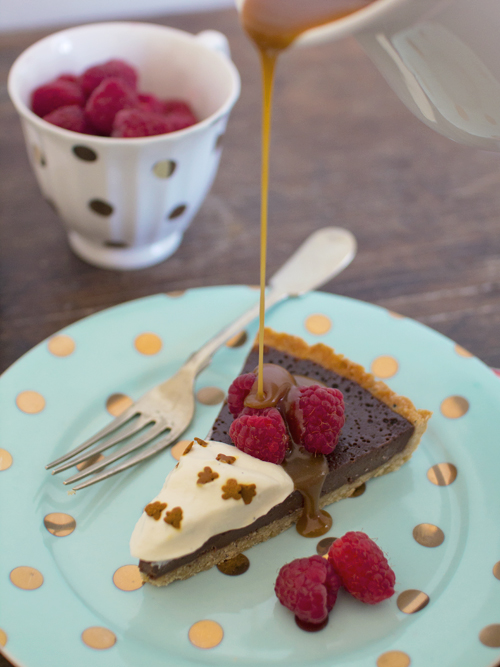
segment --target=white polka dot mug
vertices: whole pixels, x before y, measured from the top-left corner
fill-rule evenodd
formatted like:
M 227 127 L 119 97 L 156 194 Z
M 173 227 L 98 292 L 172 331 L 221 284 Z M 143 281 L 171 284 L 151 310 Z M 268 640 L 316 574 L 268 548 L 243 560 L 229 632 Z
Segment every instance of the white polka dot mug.
M 160 25 L 132 22 L 112 22 L 86 25 L 58 32 L 39 41 L 22 53 L 11 68 L 8 84 L 9 94 L 20 116 L 30 160 L 43 195 L 54 207 L 65 224 L 70 247 L 80 257 L 90 263 L 108 269 L 140 269 L 160 262 L 175 252 L 187 227 L 200 208 L 217 172 L 221 151 L 221 140 L 232 108 L 240 93 L 240 75 L 231 60 L 226 37 L 217 31 L 205 31 L 197 35 Z M 30 108 L 31 93 L 34 89 L 64 73 L 80 74 L 92 65 L 102 63 L 111 59 L 121 59 L 131 64 L 139 74 L 138 89 L 161 98 L 180 98 L 189 103 L 199 121 L 188 128 L 166 134 L 137 138 L 116 138 L 77 133 L 51 124 L 34 114 Z

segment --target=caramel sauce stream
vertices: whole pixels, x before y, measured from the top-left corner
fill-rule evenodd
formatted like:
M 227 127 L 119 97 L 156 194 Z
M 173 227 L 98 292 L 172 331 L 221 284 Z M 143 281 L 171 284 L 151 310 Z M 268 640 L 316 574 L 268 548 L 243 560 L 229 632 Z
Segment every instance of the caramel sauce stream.
M 267 245 L 270 137 L 271 125 L 272 98 L 275 68 L 278 55 L 306 30 L 341 19 L 373 2 L 375 0 L 245 0 L 241 13 L 241 20 L 244 28 L 258 49 L 261 63 L 263 99 L 262 112 L 261 216 L 260 231 L 260 295 L 259 318 L 259 351 L 258 396 L 263 397 L 263 360 Z
M 256 386 L 244 402 L 248 407 L 261 408 L 275 406 L 279 409 L 287 425 L 286 410 L 290 390 L 296 383 L 292 376 L 284 378 L 274 369 L 265 369 L 264 361 L 264 335 L 268 213 L 269 169 L 272 99 L 275 69 L 278 56 L 285 49 L 301 34 L 309 29 L 341 19 L 370 4 L 373 0 L 245 0 L 241 13 L 241 20 L 244 28 L 258 49 L 261 63 L 263 99 L 262 113 L 261 210 L 260 235 L 260 295 L 258 343 L 259 357 Z M 282 465 L 293 480 L 295 488 L 302 493 L 304 500 L 304 512 L 297 524 L 298 533 L 308 537 L 317 537 L 326 533 L 332 525 L 332 519 L 326 511 L 319 509 L 319 497 L 328 468 L 325 456 L 311 454 L 291 437 L 292 447 Z

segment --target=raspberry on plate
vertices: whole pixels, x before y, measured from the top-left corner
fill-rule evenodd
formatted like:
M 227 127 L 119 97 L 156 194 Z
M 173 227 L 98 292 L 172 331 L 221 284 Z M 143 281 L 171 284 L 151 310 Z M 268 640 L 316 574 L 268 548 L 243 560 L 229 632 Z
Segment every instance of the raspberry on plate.
M 334 569 L 339 575 L 345 588 L 357 599 L 368 604 L 376 604 L 394 595 L 395 575 L 382 551 L 375 542 L 364 533 L 351 531 L 335 541 L 330 548 L 328 555 L 328 559 Z
M 141 109 L 123 109 L 116 114 L 114 121 L 111 136 L 113 137 L 128 138 L 152 136 L 167 133 L 169 130 L 165 117 L 159 114 Z
M 261 410 L 245 408 L 242 414 L 233 421 L 229 430 L 229 435 L 238 449 L 263 461 L 279 464 L 284 460 L 289 440 L 285 424 L 277 408 L 268 408 Z
M 80 83 L 84 93 L 88 97 L 103 80 L 110 78 L 119 78 L 130 87 L 135 90 L 137 86 L 137 81 L 138 77 L 135 69 L 123 60 L 117 59 L 113 59 L 106 62 L 90 67 L 80 76 Z
M 341 430 L 345 421 L 343 396 L 340 390 L 319 385 L 293 387 L 290 392 L 291 406 L 287 414 L 289 426 L 293 437 L 297 442 L 301 442 L 307 450 L 313 453 L 329 454 L 333 451 L 337 444 Z
M 65 78 L 59 78 L 41 86 L 33 91 L 31 101 L 31 107 L 34 113 L 42 118 L 56 109 L 63 106 L 76 105 L 82 107 L 85 105 L 85 98 L 80 86 L 76 83 Z
M 67 105 L 69 106 L 60 107 L 43 117 L 44 120 L 52 124 L 71 131 L 87 134 L 95 134 L 95 131 L 87 120 L 84 109 L 82 107 L 75 105 Z
M 240 415 L 244 408 L 244 401 L 249 393 L 257 378 L 257 376 L 253 373 L 246 373 L 235 378 L 229 388 L 227 397 L 228 407 L 232 415 L 236 417 Z
M 283 566 L 278 575 L 275 586 L 275 593 L 282 604 L 293 612 L 299 620 L 307 623 L 320 624 L 325 620 L 336 602 L 338 591 L 341 585 L 340 579 L 328 561 L 318 555 L 297 559 Z
M 109 78 L 102 81 L 95 89 L 90 96 L 85 107 L 86 113 L 91 123 L 101 132 L 108 137 L 111 133 L 115 116 L 121 109 L 137 108 L 138 104 L 138 100 L 136 92 L 119 78 Z

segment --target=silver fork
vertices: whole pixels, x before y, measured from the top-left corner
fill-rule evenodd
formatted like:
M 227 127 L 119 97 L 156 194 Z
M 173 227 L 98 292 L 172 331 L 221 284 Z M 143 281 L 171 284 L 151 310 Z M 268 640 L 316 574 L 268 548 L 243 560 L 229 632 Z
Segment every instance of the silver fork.
M 47 469 L 54 468 L 52 475 L 84 463 L 109 448 L 131 437 L 136 436 L 117 450 L 83 469 L 78 473 L 64 480 L 63 484 L 71 484 L 98 471 L 148 443 L 153 443 L 141 452 L 73 487 L 75 491 L 105 479 L 137 464 L 158 453 L 177 439 L 186 429 L 192 420 L 195 408 L 194 383 L 197 376 L 210 362 L 213 355 L 221 345 L 240 332 L 259 315 L 259 307 L 257 303 L 190 356 L 183 366 L 168 380 L 152 389 L 96 434 L 68 453 L 48 464 Z M 338 274 L 352 261 L 356 252 L 356 241 L 351 233 L 341 228 L 329 227 L 314 232 L 270 279 L 265 304 L 266 310 L 286 298 L 300 295 L 319 287 Z

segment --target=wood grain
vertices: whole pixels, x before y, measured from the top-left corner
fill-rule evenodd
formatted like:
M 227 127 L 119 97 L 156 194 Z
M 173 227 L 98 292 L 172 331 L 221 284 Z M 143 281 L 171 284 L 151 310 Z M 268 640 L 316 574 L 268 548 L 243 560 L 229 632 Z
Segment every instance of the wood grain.
M 277 74 L 272 142 L 268 270 L 272 273 L 314 229 L 329 225 L 348 227 L 358 238 L 359 253 L 352 265 L 324 290 L 368 301 L 421 321 L 453 339 L 490 365 L 500 367 L 500 159 L 499 155 L 466 148 L 437 135 L 414 118 L 399 101 L 354 40 L 346 39 L 338 43 L 289 52 L 281 59 Z M 196 32 L 208 28 L 220 29 L 228 36 L 235 62 L 242 76 L 242 94 L 233 111 L 225 138 L 221 164 L 215 184 L 175 256 L 155 267 L 135 272 L 104 271 L 86 264 L 70 252 L 59 220 L 40 194 L 26 156 L 20 124 L 6 91 L 7 72 L 17 55 L 46 32 L 2 35 L 0 46 L 0 203 L 0 372 L 43 339 L 80 318 L 122 302 L 155 293 L 200 286 L 258 282 L 260 130 L 260 81 L 257 54 L 240 29 L 235 11 L 169 17 L 153 21 Z M 10 664 L 0 658 L 0 667 Z

